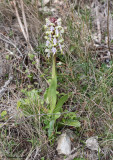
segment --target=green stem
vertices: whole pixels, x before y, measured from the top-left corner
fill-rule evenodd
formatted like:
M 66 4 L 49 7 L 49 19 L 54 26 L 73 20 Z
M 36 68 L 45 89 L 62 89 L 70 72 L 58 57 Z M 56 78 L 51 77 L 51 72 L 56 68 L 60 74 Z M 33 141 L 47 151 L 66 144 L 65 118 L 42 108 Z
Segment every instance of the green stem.
M 56 86 L 57 86 L 57 82 L 56 69 L 56 55 L 53 55 L 53 60 L 52 73 L 52 80 L 54 78 L 56 82 Z

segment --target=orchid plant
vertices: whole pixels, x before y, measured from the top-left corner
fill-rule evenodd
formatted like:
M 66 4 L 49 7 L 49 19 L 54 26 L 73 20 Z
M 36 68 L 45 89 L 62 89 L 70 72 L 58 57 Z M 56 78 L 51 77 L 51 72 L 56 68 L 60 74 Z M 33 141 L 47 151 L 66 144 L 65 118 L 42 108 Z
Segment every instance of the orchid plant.
M 47 54 L 48 59 L 52 54 L 53 59 L 52 72 L 52 78 L 50 82 L 49 88 L 46 90 L 45 95 L 45 99 L 48 104 L 49 110 L 48 110 L 50 121 L 48 127 L 48 136 L 51 137 L 53 133 L 56 120 L 61 116 L 61 113 L 63 110 L 62 106 L 68 99 L 71 94 L 69 95 L 65 94 L 59 99 L 57 99 L 57 83 L 56 66 L 56 58 L 57 52 L 61 51 L 61 54 L 64 54 L 63 49 L 64 45 L 63 43 L 64 41 L 63 36 L 64 30 L 62 26 L 61 25 L 61 18 L 57 18 L 51 17 L 53 18 L 46 19 L 46 25 L 43 27 L 45 28 L 45 32 L 46 36 L 45 35 L 46 43 L 46 47 L 45 51 Z M 69 122 L 71 121 L 65 121 L 66 123 L 66 125 L 70 125 L 77 126 L 77 127 L 81 125 L 80 124 L 78 121 Z M 73 120 L 73 119 L 74 118 L 70 119 Z
M 45 95 L 46 102 L 49 104 L 49 113 L 51 114 L 50 118 L 51 118 L 49 125 L 48 135 L 51 136 L 54 129 L 54 125 L 56 121 L 60 116 L 60 112 L 63 104 L 66 100 L 67 102 L 68 96 L 66 95 L 60 98 L 57 103 L 57 83 L 56 66 L 56 55 L 58 51 L 60 51 L 62 55 L 64 53 L 63 50 L 64 45 L 63 44 L 64 40 L 62 35 L 64 32 L 64 30 L 62 26 L 61 25 L 61 18 L 57 19 L 53 17 L 51 18 L 47 18 L 46 21 L 46 25 L 44 26 L 45 30 L 46 37 L 45 35 L 46 43 L 46 47 L 45 51 L 47 54 L 48 59 L 52 54 L 53 59 L 52 72 L 52 78 L 48 89 L 46 90 Z M 57 115 L 53 115 L 56 113 L 57 113 Z
M 62 36 L 62 33 L 64 33 L 64 30 L 62 26 L 61 25 L 61 18 L 57 19 L 53 17 L 52 18 L 46 19 L 46 25 L 44 26 L 46 33 L 45 31 L 46 37 L 45 35 L 46 43 L 46 47 L 45 52 L 47 52 L 47 57 L 50 57 L 51 54 L 53 57 L 52 75 L 52 78 L 50 86 L 48 91 L 49 95 L 48 93 L 48 99 L 50 103 L 51 111 L 52 114 L 54 109 L 55 109 L 56 101 L 56 90 L 57 84 L 56 67 L 56 55 L 59 49 L 62 54 L 63 52 L 63 46 L 64 48 L 63 42 L 64 40 Z M 53 90 L 54 88 L 54 92 Z M 52 90 L 52 94 L 51 92 Z

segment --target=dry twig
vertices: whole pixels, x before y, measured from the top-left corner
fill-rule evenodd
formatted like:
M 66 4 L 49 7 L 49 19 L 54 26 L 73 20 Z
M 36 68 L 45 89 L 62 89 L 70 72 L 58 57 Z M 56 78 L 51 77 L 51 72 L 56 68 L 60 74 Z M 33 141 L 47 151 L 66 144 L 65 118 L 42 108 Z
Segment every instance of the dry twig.
M 13 79 L 13 76 L 11 75 L 8 80 L 9 81 L 6 81 L 4 85 L 0 90 L 0 99 L 2 97 L 5 92 L 8 88 L 7 87 Z

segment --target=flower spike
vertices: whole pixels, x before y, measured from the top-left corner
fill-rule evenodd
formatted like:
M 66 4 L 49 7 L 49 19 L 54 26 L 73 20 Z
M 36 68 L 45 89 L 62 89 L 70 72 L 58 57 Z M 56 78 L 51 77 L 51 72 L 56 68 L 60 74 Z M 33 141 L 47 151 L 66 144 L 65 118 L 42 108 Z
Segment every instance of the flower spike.
M 46 18 L 46 25 L 44 25 L 45 32 L 46 36 L 45 35 L 46 43 L 46 47 L 45 52 L 47 52 L 47 57 L 50 57 L 50 53 L 51 54 L 55 55 L 59 49 L 62 55 L 63 51 L 63 46 L 64 46 L 63 44 L 64 40 L 62 36 L 63 32 L 64 34 L 64 29 L 61 25 L 61 18 L 57 18 L 59 19 L 52 17 L 50 18 Z

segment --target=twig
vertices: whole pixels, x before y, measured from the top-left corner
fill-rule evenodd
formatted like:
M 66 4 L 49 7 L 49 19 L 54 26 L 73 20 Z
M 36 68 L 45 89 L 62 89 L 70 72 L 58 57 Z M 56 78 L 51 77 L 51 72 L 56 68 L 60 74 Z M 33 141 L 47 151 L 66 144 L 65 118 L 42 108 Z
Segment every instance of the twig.
M 113 120 L 112 116 L 108 113 L 107 113 L 103 107 L 97 104 L 92 100 L 89 98 L 85 96 L 85 97 L 95 105 L 106 114 L 109 118 Z
M 7 89 L 7 87 L 13 79 L 13 76 L 10 76 L 8 80 L 9 81 L 6 81 L 4 85 L 0 90 L 0 99 L 2 97 L 4 93 Z
M 110 40 L 109 33 L 109 0 L 107 0 L 107 30 L 108 42 L 108 48 L 110 51 L 110 45 L 109 38 Z
M 97 25 L 98 35 L 99 41 L 101 44 L 101 30 L 99 17 L 99 10 L 98 5 L 97 3 L 96 12 L 97 21 Z
M 16 0 L 13 0 L 15 10 L 17 19 L 22 32 L 25 39 L 29 46 L 31 50 L 35 56 L 36 66 L 39 71 L 40 63 L 40 61 L 37 57 L 33 48 L 29 41 L 29 37 L 27 23 L 25 15 L 24 8 L 22 0 L 20 1 L 21 3 L 22 13 L 24 26 L 22 23 L 22 21 L 19 15 L 19 14 L 16 4 Z
M 16 49 L 22 58 L 23 56 L 21 52 L 14 43 L 1 33 L 0 34 L 0 35 L 4 37 L 5 38 L 0 37 L 0 41 L 1 40 L 7 43 L 12 45 L 15 49 L 16 47 Z
M 26 41 L 27 41 L 27 36 L 24 29 L 24 25 L 23 25 L 21 20 L 19 14 L 16 4 L 16 1 L 15 0 L 13 1 L 16 14 L 17 19 L 22 32 Z
M 23 21 L 25 28 L 27 40 L 29 43 L 29 36 L 28 31 L 28 27 L 26 19 L 24 7 L 23 0 L 20 0 L 22 11 Z
M 65 159 L 63 160 L 72 160 L 76 157 L 78 156 L 78 152 L 76 153 L 75 153 L 71 155 L 70 155 Z
M 9 122 L 14 116 L 12 116 L 4 123 L 2 123 L 4 124 L 0 126 L 0 128 L 1 128 Z

